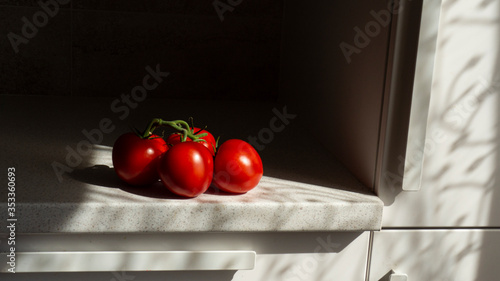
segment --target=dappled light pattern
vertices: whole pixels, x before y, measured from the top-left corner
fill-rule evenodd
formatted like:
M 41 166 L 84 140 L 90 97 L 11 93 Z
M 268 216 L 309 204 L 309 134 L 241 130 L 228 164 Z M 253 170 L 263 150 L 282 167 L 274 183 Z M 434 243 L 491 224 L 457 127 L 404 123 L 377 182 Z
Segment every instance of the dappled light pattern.
M 387 227 L 436 228 L 498 228 L 500 224 L 500 199 L 499 122 L 500 83 L 499 62 L 500 3 L 496 1 L 486 1 L 444 0 L 442 7 L 426 138 L 420 148 L 423 152 L 423 172 L 420 192 L 401 192 L 393 204 L 384 210 L 383 226 Z M 498 237 L 486 231 L 464 231 L 457 235 L 452 230 L 425 235 L 423 231 L 406 236 L 401 232 L 397 239 L 388 239 L 384 247 L 385 255 L 395 258 L 394 262 L 399 264 L 412 280 L 498 280 L 498 268 L 490 262 L 498 259 Z M 408 253 L 419 258 L 407 259 Z M 380 272 L 380 277 L 388 272 Z
M 374 233 L 374 240 L 371 271 L 369 280 L 389 280 L 380 278 L 391 270 L 407 274 L 409 280 L 432 280 L 455 281 L 468 281 L 473 280 L 488 281 L 498 280 L 498 269 L 494 264 L 498 259 L 498 252 L 500 248 L 498 243 L 486 246 L 497 252 L 497 254 L 484 254 L 483 239 L 500 239 L 500 233 L 492 231 L 472 230 L 452 230 L 442 229 L 440 230 L 391 230 Z M 484 270 L 489 267 L 489 271 Z
M 135 187 L 129 186 L 120 181 L 114 172 L 110 155 L 112 150 L 110 146 L 96 145 L 86 160 L 84 167 L 76 168 L 66 176 L 63 185 L 52 184 L 45 187 L 42 196 L 24 204 L 21 210 L 26 222 L 20 225 L 21 232 L 152 232 L 175 231 L 246 231 L 355 230 L 378 229 L 380 224 L 382 204 L 378 198 L 370 194 L 365 194 L 333 188 L 264 176 L 257 187 L 245 194 L 239 195 L 228 194 L 212 187 L 205 193 L 194 199 L 182 198 L 171 193 L 159 182 L 149 187 Z M 351 176 L 347 174 L 348 183 Z
M 52 204 L 38 204 L 26 210 L 32 218 L 41 222 L 26 227 L 25 231 L 50 232 L 54 231 L 71 232 L 149 232 L 172 231 L 257 231 L 318 230 L 341 229 L 356 230 L 377 228 L 380 219 L 372 209 L 379 210 L 383 206 L 372 196 L 266 177 L 263 177 L 258 187 L 244 195 L 235 195 L 224 193 L 213 188 L 208 192 L 194 199 L 181 198 L 170 193 L 159 183 L 145 189 L 124 186 L 110 187 L 87 184 L 81 187 L 87 189 L 84 197 L 85 201 L 79 204 L 63 204 L 56 207 Z M 50 218 L 47 222 L 46 216 Z
M 277 151 L 268 148 L 263 156 L 269 155 L 267 164 L 272 174 L 294 177 L 301 181 L 296 181 L 264 176 L 257 187 L 245 194 L 239 195 L 229 194 L 212 187 L 205 193 L 194 199 L 183 198 L 169 192 L 160 182 L 148 187 L 133 187 L 121 182 L 113 170 L 111 158 L 112 148 L 106 145 L 93 145 L 91 152 L 82 164 L 64 177 L 64 184 L 57 184 L 55 176 L 49 172 L 45 173 L 47 185 L 40 191 L 39 196 L 34 196 L 19 209 L 25 219 L 19 231 L 40 233 L 53 232 L 127 232 L 204 231 L 293 231 L 356 230 L 379 229 L 381 220 L 382 202 L 375 196 L 367 192 L 355 192 L 363 188 L 350 174 L 343 171 L 341 166 L 324 155 L 317 158 L 324 163 L 314 170 L 300 162 L 300 152 L 285 157 L 273 156 Z M 318 177 L 321 181 L 313 182 L 311 175 L 318 173 L 327 177 Z M 301 169 L 301 173 L 290 173 L 286 168 Z M 321 150 L 311 151 L 308 156 L 320 154 Z M 42 156 L 40 161 L 47 161 L 48 156 Z
M 54 99 L 45 105 L 43 98 L 37 97 L 27 100 L 14 96 L 8 98 L 12 108 L 9 112 L 9 118 L 15 118 L 27 126 L 8 125 L 0 142 L 6 150 L 4 157 L 19 170 L 19 185 L 23 187 L 17 191 L 17 196 L 22 199 L 17 207 L 20 219 L 17 230 L 24 233 L 85 232 L 97 233 L 120 232 L 219 231 L 285 231 L 376 230 L 380 229 L 383 204 L 380 199 L 358 181 L 315 140 L 309 136 L 295 119 L 288 121 L 285 129 L 266 141 L 265 149 L 259 151 L 264 163 L 264 176 L 257 187 L 245 194 L 235 195 L 224 193 L 212 187 L 205 193 L 194 199 L 182 198 L 171 193 L 159 182 L 147 187 L 137 187 L 129 186 L 120 181 L 113 169 L 111 158 L 113 142 L 123 133 L 129 131 L 128 124 L 105 119 L 109 114 L 109 101 L 97 99 Z M 272 104 L 234 104 L 228 109 L 226 104 L 217 102 L 208 107 L 206 102 L 191 102 L 190 106 L 207 110 L 197 113 L 203 116 L 210 116 L 211 130 L 217 135 L 225 131 L 224 139 L 233 138 L 247 139 L 269 126 L 271 120 L 277 120 L 275 109 L 285 107 Z M 147 120 L 165 110 L 165 104 L 171 109 L 170 115 L 182 118 L 183 114 L 174 111 L 184 109 L 182 101 L 169 100 L 165 101 L 147 100 L 129 117 L 141 119 L 136 124 L 145 124 Z M 29 117 L 14 109 L 21 104 L 39 118 L 39 122 L 47 125 L 41 126 L 28 122 Z M 70 119 L 66 116 L 86 115 L 91 107 L 94 113 L 83 119 Z M 267 111 L 250 121 L 246 116 L 254 116 L 256 110 Z M 101 127 L 103 120 L 108 120 L 106 128 Z M 27 132 L 34 137 L 25 137 Z
M 500 76 L 497 70 L 498 54 L 491 51 L 498 49 L 497 35 L 500 27 L 500 9 L 498 3 L 490 3 L 486 9 L 483 2 L 474 3 L 466 1 L 444 1 L 439 32 L 432 93 L 430 104 L 426 140 L 420 146 L 424 156 L 424 160 L 421 190 L 417 192 L 404 192 L 399 194 L 394 204 L 388 207 L 384 217 L 384 225 L 392 226 L 500 226 L 500 217 L 490 215 L 500 213 L 500 205 L 491 203 L 498 196 L 498 109 L 500 85 Z M 495 224 L 490 220 L 496 218 Z
M 366 260 L 368 237 L 368 232 L 351 242 L 342 252 L 336 253 L 321 253 L 289 254 L 275 254 L 257 255 L 256 268 L 251 271 L 237 271 L 232 281 L 257 280 L 288 281 L 323 280 L 363 280 Z

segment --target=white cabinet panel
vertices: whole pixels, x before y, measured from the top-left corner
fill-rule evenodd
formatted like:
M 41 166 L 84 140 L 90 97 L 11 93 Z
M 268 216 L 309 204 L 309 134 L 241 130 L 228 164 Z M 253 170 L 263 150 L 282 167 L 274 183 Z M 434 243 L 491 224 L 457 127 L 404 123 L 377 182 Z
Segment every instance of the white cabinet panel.
M 73 273 L 10 273 L 1 274 L 0 279 L 3 281 L 31 281 L 35 280 L 40 281 L 65 281 L 69 280 L 76 281 L 149 281 L 163 281 L 167 280 L 184 281 L 231 281 L 234 271 L 206 271 L 176 272 L 95 272 Z
M 369 241 L 369 232 L 290 232 L 288 233 L 167 233 L 145 234 L 18 234 L 16 238 L 16 273 L 0 273 L 0 280 L 48 280 L 52 281 L 65 280 L 127 281 L 136 280 L 162 281 L 171 280 L 207 281 L 211 280 L 224 281 L 298 281 L 302 280 L 327 281 L 335 280 L 364 281 Z M 7 243 L 2 243 L 6 237 L 0 237 L 0 271 L 7 272 L 10 267 L 7 262 L 9 250 Z M 102 272 L 18 273 L 22 271 L 98 271 Z M 205 255 L 201 266 L 196 266 L 197 256 L 188 255 L 190 250 Z M 108 257 L 97 257 L 97 252 L 108 253 Z M 95 257 L 85 260 L 84 255 Z M 43 254 L 49 257 L 40 259 Z M 160 270 L 154 272 L 144 270 Z M 257 253 L 256 260 L 253 255 Z M 63 258 L 64 255 L 72 257 Z M 235 270 L 239 268 L 248 270 Z
M 500 205 L 494 202 L 500 202 L 499 155 L 499 134 L 500 74 L 498 70 L 500 56 L 498 36 L 500 29 L 500 1 L 492 1 L 484 2 L 459 0 L 460 1 L 443 1 L 441 12 L 432 89 L 426 135 L 425 141 L 414 141 L 413 145 L 422 151 L 423 161 L 421 184 L 419 192 L 402 192 L 396 195 L 393 202 L 386 202 L 383 219 L 383 227 L 455 227 L 459 226 L 468 227 L 489 226 L 500 227 Z M 419 169 L 421 158 L 406 157 L 408 165 L 405 169 Z
M 469 281 L 473 280 L 488 281 L 498 280 L 500 269 L 497 262 L 500 257 L 500 230 L 489 230 L 471 229 L 453 230 L 385 230 L 374 233 L 369 281 L 387 280 L 382 277 L 392 270 L 398 273 L 408 274 L 408 281 L 429 280 L 452 281 Z
M 312 253 L 290 254 L 269 254 L 257 255 L 256 265 L 253 270 L 237 271 L 232 281 L 329 281 L 336 280 L 363 281 L 365 277 L 365 272 L 368 248 L 369 232 L 365 232 L 349 244 L 339 252 L 331 251 L 336 247 L 342 247 L 340 243 L 335 240 L 335 234 L 319 236 L 314 239 L 317 243 L 315 247 L 310 249 Z
M 253 269 L 255 264 L 255 252 L 251 251 L 61 251 L 59 252 L 19 252 L 15 253 L 15 257 L 18 262 L 15 267 L 15 273 L 54 272 L 95 272 L 118 271 L 180 271 L 203 270 L 226 270 Z M 0 268 L 1 271 L 8 273 L 12 267 L 7 260 Z M 9 252 L 1 254 L 4 256 L 10 255 Z

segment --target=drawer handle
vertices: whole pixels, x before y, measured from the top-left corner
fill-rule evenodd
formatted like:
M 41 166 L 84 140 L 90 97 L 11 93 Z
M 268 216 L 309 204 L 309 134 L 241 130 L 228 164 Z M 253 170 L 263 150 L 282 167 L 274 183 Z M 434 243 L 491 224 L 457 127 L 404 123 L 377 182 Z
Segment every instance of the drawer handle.
M 253 269 L 255 265 L 256 253 L 253 251 L 84 251 L 72 252 L 63 251 L 59 252 L 15 252 L 15 272 L 91 272 L 108 271 L 112 272 L 117 271 L 155 271 L 218 270 L 248 270 Z M 8 262 L 2 262 L 1 268 L 1 272 L 7 272 L 11 266 Z M 2 259 L 7 258 L 7 253 L 1 253 Z

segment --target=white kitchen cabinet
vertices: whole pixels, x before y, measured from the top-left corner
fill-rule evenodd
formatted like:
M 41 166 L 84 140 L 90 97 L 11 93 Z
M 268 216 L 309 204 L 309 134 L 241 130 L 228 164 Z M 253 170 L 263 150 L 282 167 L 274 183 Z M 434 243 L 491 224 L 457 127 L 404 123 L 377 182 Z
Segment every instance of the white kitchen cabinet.
M 17 273 L 9 275 L 10 280 L 26 280 L 35 274 L 22 272 L 36 272 L 38 280 L 62 280 L 69 277 L 88 278 L 92 276 L 93 280 L 108 280 L 118 275 L 129 280 L 140 280 L 144 278 L 151 280 L 164 280 L 169 277 L 178 280 L 335 280 L 364 280 L 369 246 L 369 232 L 306 232 L 302 233 L 213 233 L 117 234 L 42 234 L 20 235 L 16 238 L 17 252 Z M 232 260 L 225 261 L 222 256 L 201 260 L 197 257 L 170 259 L 166 256 L 156 256 L 150 253 L 155 253 L 175 255 L 179 251 L 204 253 L 208 255 L 216 251 L 234 255 Z M 249 260 L 234 261 L 243 253 L 253 252 L 257 254 L 255 268 L 235 268 L 247 264 Z M 226 265 L 226 269 L 214 267 L 210 270 L 193 270 L 193 265 L 201 265 L 206 269 L 213 265 L 218 266 L 223 262 L 236 267 Z M 100 260 L 98 254 L 105 256 L 111 253 L 123 256 Z M 81 275 L 65 271 L 95 272 Z M 94 259 L 88 259 L 84 253 L 93 253 Z M 137 267 L 134 271 L 123 271 L 127 267 Z M 2 254 L 1 261 L 6 264 L 6 256 Z M 21 256 L 28 251 L 33 255 Z M 145 251 L 143 255 L 133 257 L 139 253 Z M 172 270 L 172 266 L 177 266 L 178 270 Z M 182 268 L 191 272 L 180 272 Z M 1 251 L 6 251 L 4 243 Z M 96 256 L 100 263 L 96 265 Z M 56 273 L 42 272 L 48 270 Z
M 45 262 L 52 271 L 76 270 L 82 273 L 37 273 L 37 279 L 150 280 L 315 280 L 379 280 L 391 270 L 408 275 L 409 280 L 488 280 L 498 272 L 491 263 L 497 256 L 498 228 L 497 143 L 498 102 L 495 84 L 497 55 L 488 50 L 497 50 L 498 14 L 494 2 L 475 3 L 451 1 L 404 1 L 396 12 L 390 8 L 393 1 L 322 1 L 312 4 L 291 0 L 286 2 L 283 24 L 281 91 L 278 102 L 190 101 L 157 98 L 146 99 L 123 120 L 110 106 L 116 99 L 102 98 L 2 96 L 0 119 L 3 131 L 0 144 L 6 151 L 0 156 L 0 168 L 16 167 L 19 187 L 17 191 L 17 247 L 20 271 L 43 272 Z M 265 167 L 264 178 L 256 189 L 241 196 L 224 195 L 214 189 L 195 199 L 187 200 L 174 196 L 158 185 L 145 189 L 131 188 L 116 180 L 110 160 L 112 142 L 132 124 L 140 126 L 154 117 L 163 117 L 166 111 L 177 118 L 187 118 L 195 111 L 194 120 L 204 120 L 214 132 L 242 139 L 259 138 Z M 75 155 L 72 151 L 92 132 L 94 139 L 104 119 L 111 120 L 113 130 L 103 132 L 86 155 Z M 163 267 L 133 267 L 130 262 L 143 256 L 164 259 L 182 257 L 187 262 Z M 106 265 L 78 264 L 85 256 L 111 253 L 115 260 Z M 63 175 L 54 174 L 53 162 L 67 163 L 79 162 Z M 215 262 L 192 267 L 188 259 L 200 257 Z M 34 272 L 7 276 L 13 280 L 32 280 Z M 342 53 L 346 44 L 357 47 L 353 54 Z M 7 245 L 1 242 L 2 259 L 9 251 Z M 480 19 L 488 18 L 486 26 L 471 24 Z M 6 190 L 1 190 L 0 196 L 7 199 Z M 231 256 L 242 269 L 233 266 Z M 389 24 L 382 15 L 392 16 Z M 247 262 L 255 255 L 255 264 Z M 122 272 L 132 268 L 138 272 Z M 3 261 L 2 272 L 8 268 Z
M 430 91 L 426 92 L 429 103 L 427 120 L 421 119 L 418 128 L 424 128 L 424 138 L 408 141 L 420 155 L 415 157 L 407 156 L 404 176 L 401 180 L 409 182 L 415 191 L 393 190 L 392 200 L 385 200 L 382 231 L 374 232 L 370 268 L 370 281 L 386 280 L 390 271 L 407 276 L 407 280 L 498 280 L 500 271 L 495 261 L 500 258 L 500 217 L 498 169 L 499 119 L 498 115 L 499 97 L 498 83 L 500 75 L 498 71 L 499 52 L 498 37 L 500 26 L 500 6 L 498 1 L 491 1 L 487 4 L 470 1 L 443 1 L 437 33 L 428 33 L 437 37 L 435 60 Z
M 55 235 L 67 246 L 62 249 L 46 248 L 37 249 L 37 245 L 18 243 L 19 258 L 37 258 L 32 252 L 47 253 L 48 259 L 62 250 L 73 253 L 70 257 L 79 258 L 77 251 L 91 251 L 89 245 L 81 249 L 77 244 L 65 244 L 74 234 L 91 235 L 129 235 L 137 233 L 160 235 L 176 234 L 186 240 L 189 235 L 218 233 L 223 241 L 227 233 L 239 238 L 228 244 L 232 251 L 255 251 L 258 257 L 262 252 L 258 246 L 241 248 L 246 233 L 272 232 L 282 239 L 288 239 L 290 232 L 328 232 L 341 237 L 365 231 L 380 229 L 383 203 L 372 191 L 379 143 L 380 118 L 387 76 L 385 67 L 395 41 L 386 25 L 378 22 L 380 32 L 355 60 L 348 61 L 340 48 L 331 56 L 323 52 L 330 47 L 339 48 L 337 40 L 328 40 L 328 46 L 316 45 L 332 32 L 350 44 L 356 37 L 356 29 L 338 27 L 371 24 L 374 18 L 372 10 L 390 15 L 386 1 L 363 1 L 361 10 L 356 3 L 323 1 L 307 7 L 311 13 L 303 13 L 303 2 L 290 0 L 283 25 L 283 89 L 277 102 L 196 101 L 161 98 L 148 98 L 122 112 L 112 105 L 121 98 L 43 97 L 2 96 L 0 119 L 4 131 L 0 143 L 7 151 L 0 156 L 0 170 L 15 166 L 17 182 L 16 197 L 16 230 L 19 237 L 40 234 Z M 120 182 L 113 171 L 110 159 L 112 146 L 119 135 L 129 131 L 129 125 L 142 126 L 155 117 L 185 119 L 191 116 L 208 126 L 213 133 L 224 138 L 239 138 L 247 140 L 257 137 L 260 142 L 259 151 L 264 163 L 265 174 L 258 187 L 243 195 L 228 195 L 212 189 L 196 198 L 188 200 L 173 195 L 158 183 L 148 188 L 134 188 Z M 361 262 L 367 257 L 366 250 L 357 253 L 358 245 L 353 243 L 357 266 L 344 274 L 357 277 L 365 275 Z M 145 249 L 147 241 L 138 239 L 130 258 L 138 258 L 142 251 L 168 251 L 167 246 Z M 175 251 L 199 251 L 205 244 L 183 245 Z M 303 241 L 299 239 L 287 250 L 294 253 Z M 221 243 L 215 243 L 210 251 L 224 251 Z M 356 17 L 342 17 L 346 14 L 341 8 L 349 9 Z M 304 250 L 302 254 L 314 254 L 315 245 Z M 336 78 L 327 84 L 317 84 L 329 76 Z M 361 237 L 360 247 L 366 249 L 366 234 Z M 359 71 L 363 71 L 364 83 L 359 83 Z M 296 23 L 310 23 L 305 30 Z M 126 257 L 127 253 L 113 255 L 118 259 Z M 314 13 L 327 13 L 321 18 L 314 17 Z M 309 126 L 311 118 L 317 118 L 314 126 Z M 410 54 L 408 68 L 416 54 Z M 322 122 L 329 119 L 327 131 Z M 356 108 L 359 101 L 363 101 L 361 110 Z M 3 188 L 0 197 L 8 198 Z M 309 41 L 306 53 L 301 49 Z M 310 88 L 311 84 L 328 88 Z M 26 271 L 40 269 L 32 265 Z M 309 110 L 315 105 L 319 108 L 315 111 Z M 332 111 L 326 103 L 338 109 Z M 305 69 L 309 76 L 301 76 Z M 304 95 L 306 88 L 312 94 Z M 67 169 L 60 173 L 63 164 Z M 84 271 L 93 270 L 83 266 Z
M 392 271 L 407 275 L 408 281 L 421 280 L 466 281 L 478 280 L 483 281 L 498 280 L 500 269 L 496 262 L 500 257 L 500 230 L 476 229 L 412 229 L 384 230 L 374 233 L 370 269 L 370 276 L 369 281 L 390 280 L 382 278 Z
M 8 166 L 16 167 L 16 267 L 18 274 L 6 275 L 10 267 L 6 260 L 10 250 L 6 242 L 8 234 L 2 236 L 0 246 L 2 262 L 1 273 L 6 278 L 32 278 L 52 280 L 71 278 L 76 274 L 58 271 L 83 271 L 77 278 L 110 279 L 119 277 L 108 271 L 138 270 L 137 278 L 143 276 L 149 280 L 171 277 L 176 280 L 229 280 L 233 277 L 242 280 L 265 280 L 268 273 L 284 278 L 276 268 L 267 268 L 269 262 L 291 270 L 285 276 L 292 278 L 327 278 L 339 276 L 360 281 L 364 279 L 368 249 L 368 230 L 379 230 L 381 221 L 382 201 L 367 187 L 361 183 L 319 145 L 309 146 L 307 150 L 300 146 L 301 141 L 313 142 L 307 135 L 302 134 L 299 124 L 291 122 L 262 153 L 267 173 L 257 188 L 243 195 L 222 194 L 213 189 L 194 199 L 184 199 L 170 194 L 160 183 L 146 188 L 134 188 L 120 182 L 112 169 L 111 154 L 112 143 L 126 128 L 125 124 L 114 122 L 115 130 L 107 134 L 102 133 L 101 144 L 95 144 L 79 166 L 59 179 L 51 164 L 57 161 L 75 160 L 76 155 L 68 156 L 68 152 L 82 142 L 83 130 L 92 131 L 95 137 L 99 134 L 94 126 L 102 121 L 103 116 L 109 116 L 109 99 L 75 99 L 32 97 L 28 100 L 13 96 L 4 98 L 11 106 L 0 113 L 29 127 L 18 127 L 15 122 L 2 125 L 9 131 L 0 141 L 7 150 L 2 156 L 2 169 L 6 170 Z M 215 103 L 209 108 L 216 111 L 210 115 L 215 121 L 214 130 L 225 126 L 237 128 L 232 133 L 243 138 L 259 132 L 261 124 L 267 125 L 274 115 L 273 111 L 255 117 L 252 124 L 242 117 L 257 109 L 271 109 L 276 105 L 234 103 L 232 110 L 224 109 L 226 103 Z M 131 115 L 139 120 L 152 118 L 151 114 L 162 112 L 165 101 L 143 101 L 144 108 L 138 108 Z M 247 260 L 252 253 L 256 254 L 255 269 L 248 271 L 248 262 L 237 273 L 230 256 Z M 85 260 L 90 256 L 95 257 L 100 254 L 111 259 L 102 264 Z M 171 114 L 183 107 L 183 101 L 168 101 Z M 190 261 L 201 257 L 199 252 L 210 263 L 194 268 Z M 174 265 L 167 261 L 176 255 L 186 261 Z M 45 126 L 30 123 L 28 117 L 37 115 L 37 121 Z M 83 119 L 69 117 L 86 115 L 91 107 L 93 114 Z M 27 129 L 36 138 L 26 138 L 23 132 Z M 224 270 L 205 274 L 203 269 Z M 29 109 L 30 115 L 16 108 Z M 203 270 L 196 272 L 179 272 L 194 269 Z M 161 270 L 153 274 L 147 270 Z M 43 114 L 47 109 L 54 114 Z M 226 113 L 234 118 L 227 120 Z M 84 273 L 105 270 L 101 273 Z M 200 110 L 198 114 L 209 115 Z M 146 259 L 157 259 L 154 263 Z M 316 254 L 319 250 L 327 253 Z M 316 165 L 307 165 L 316 161 Z
M 236 272 L 232 280 L 237 281 L 257 280 L 296 281 L 314 280 L 318 281 L 341 280 L 345 280 L 360 281 L 365 280 L 365 272 L 367 261 L 369 236 L 369 232 L 365 232 L 357 237 L 344 248 L 340 249 L 341 244 L 335 241 L 334 237 L 344 235 L 339 233 L 332 233 L 315 236 L 309 236 L 309 244 L 313 239 L 317 244 L 312 252 L 295 254 L 267 254 L 257 255 L 256 266 L 253 270 L 245 270 Z M 328 247 L 335 247 L 335 243 L 340 247 L 338 252 L 329 252 L 325 253 Z M 306 239 L 304 242 L 308 243 Z
M 88 280 L 103 281 L 135 281 L 146 280 L 157 281 L 172 280 L 187 281 L 191 280 L 198 281 L 230 281 L 235 272 L 231 271 L 181 271 L 164 273 L 166 272 L 134 272 L 119 271 L 115 272 L 89 272 L 67 273 L 19 273 L 7 275 L 1 280 L 24 281 L 38 280 L 45 281 L 63 281 L 67 280 L 84 281 Z
M 392 199 L 385 202 L 383 221 L 383 227 L 500 227 L 500 196 L 498 148 L 499 141 L 499 88 L 500 74 L 498 70 L 499 52 L 498 35 L 500 31 L 500 2 L 491 0 L 486 6 L 473 1 L 443 1 L 439 24 L 435 28 L 428 36 L 437 36 L 437 41 L 431 91 L 422 93 L 429 96 L 428 120 L 421 120 L 419 127 L 424 126 L 424 138 L 409 141 L 414 149 L 420 152 L 420 156 L 411 156 L 406 158 L 405 176 L 400 178 L 419 188 L 417 192 L 402 192 L 398 189 L 393 191 Z M 383 190 L 381 195 L 382 199 L 391 190 Z

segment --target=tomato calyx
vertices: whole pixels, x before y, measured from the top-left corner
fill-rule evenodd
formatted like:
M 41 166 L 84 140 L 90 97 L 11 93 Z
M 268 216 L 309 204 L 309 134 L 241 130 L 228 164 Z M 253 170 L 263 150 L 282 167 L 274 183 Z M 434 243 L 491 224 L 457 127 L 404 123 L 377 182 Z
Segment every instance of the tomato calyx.
M 219 141 L 220 137 L 219 135 L 216 140 L 215 138 L 215 143 L 210 143 L 211 148 L 214 156 L 215 156 L 216 153 L 219 145 Z M 206 125 L 203 129 L 201 128 L 197 128 L 199 129 L 195 132 L 194 128 L 195 128 L 193 124 L 191 128 L 195 136 L 196 135 L 203 137 L 203 135 L 207 135 L 207 133 L 200 134 L 200 132 L 206 131 L 207 127 Z

